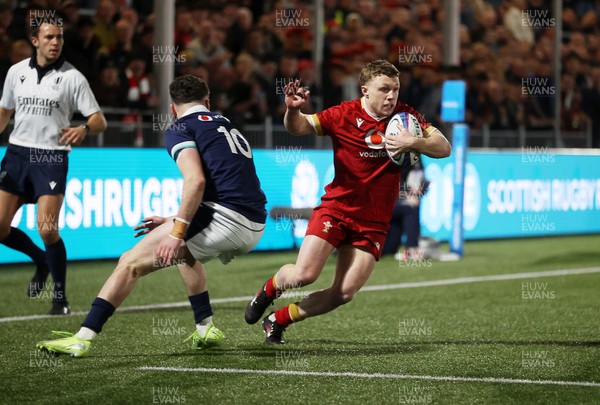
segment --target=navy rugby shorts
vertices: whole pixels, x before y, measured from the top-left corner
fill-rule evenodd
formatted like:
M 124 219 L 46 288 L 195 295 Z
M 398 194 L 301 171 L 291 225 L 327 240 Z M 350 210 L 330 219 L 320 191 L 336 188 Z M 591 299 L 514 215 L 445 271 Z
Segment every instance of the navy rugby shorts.
M 36 203 L 39 197 L 43 195 L 65 195 L 68 167 L 68 151 L 43 149 L 25 147 L 9 144 L 0 167 L 0 189 L 23 198 L 24 203 Z

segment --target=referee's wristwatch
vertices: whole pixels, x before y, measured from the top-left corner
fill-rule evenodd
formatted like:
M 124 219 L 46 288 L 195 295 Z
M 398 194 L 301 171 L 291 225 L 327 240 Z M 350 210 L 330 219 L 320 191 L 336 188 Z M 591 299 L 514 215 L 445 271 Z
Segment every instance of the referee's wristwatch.
M 90 131 L 90 129 L 89 125 L 85 124 L 83 124 L 82 127 L 84 128 L 85 132 L 85 136 L 88 136 Z

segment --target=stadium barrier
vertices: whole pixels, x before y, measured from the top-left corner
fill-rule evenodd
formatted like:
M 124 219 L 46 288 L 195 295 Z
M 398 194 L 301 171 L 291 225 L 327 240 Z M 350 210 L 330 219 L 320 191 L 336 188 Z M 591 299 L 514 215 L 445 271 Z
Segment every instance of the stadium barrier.
M 464 207 L 464 230 L 466 239 L 476 239 L 595 233 L 600 231 L 600 150 L 561 150 L 536 147 L 517 150 L 470 150 L 466 167 Z M 59 222 L 70 260 L 105 258 L 115 258 L 135 244 L 133 228 L 142 217 L 153 215 L 174 215 L 178 208 L 182 179 L 175 165 L 164 149 L 134 148 L 76 148 L 70 155 L 70 171 L 65 199 Z M 318 205 L 325 185 L 332 180 L 334 172 L 331 151 L 291 147 L 277 150 L 254 150 L 254 156 L 262 187 L 268 199 L 266 232 L 256 250 L 288 249 L 299 245 L 305 232 L 307 222 L 302 211 L 272 212 L 274 207 L 307 208 Z M 421 207 L 422 235 L 448 241 L 450 234 L 453 162 L 452 157 L 438 160 L 424 158 L 426 174 L 431 183 Z M 36 205 L 27 205 L 18 212 L 12 224 L 29 234 L 40 247 L 41 242 L 36 229 Z M 28 261 L 26 256 L 0 245 L 0 263 Z M 0 154 L 4 155 L 6 148 L 0 148 Z

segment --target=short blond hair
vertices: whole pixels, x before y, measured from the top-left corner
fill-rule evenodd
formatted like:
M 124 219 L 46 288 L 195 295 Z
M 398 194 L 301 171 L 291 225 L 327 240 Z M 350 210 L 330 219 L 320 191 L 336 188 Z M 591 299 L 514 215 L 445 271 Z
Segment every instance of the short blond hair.
M 385 60 L 380 59 L 371 62 L 366 65 L 361 71 L 359 80 L 361 86 L 365 85 L 369 81 L 378 76 L 383 75 L 387 76 L 391 78 L 399 78 L 400 73 L 394 65 L 389 62 Z

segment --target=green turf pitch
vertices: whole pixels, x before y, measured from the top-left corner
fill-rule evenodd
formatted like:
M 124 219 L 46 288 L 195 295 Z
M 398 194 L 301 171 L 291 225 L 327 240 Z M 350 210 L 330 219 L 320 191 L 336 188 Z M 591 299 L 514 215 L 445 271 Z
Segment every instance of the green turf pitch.
M 360 292 L 352 302 L 329 314 L 291 326 L 285 334 L 287 345 L 272 348 L 263 344 L 264 337 L 259 325 L 247 326 L 243 319 L 244 301 L 229 301 L 213 304 L 216 324 L 227 336 L 224 347 L 206 352 L 194 352 L 181 342 L 194 328 L 191 310 L 183 308 L 116 313 L 94 343 L 89 358 L 48 357 L 35 350 L 35 342 L 51 337 L 50 330 L 76 331 L 84 316 L 0 322 L 0 403 L 94 404 L 99 403 L 185 403 L 240 404 L 263 403 L 308 404 L 463 404 L 600 403 L 600 386 L 538 385 L 521 383 L 392 378 L 367 378 L 357 375 L 294 375 L 293 372 L 317 372 L 381 374 L 390 375 L 567 381 L 600 383 L 600 273 L 585 274 L 490 281 Z M 383 259 L 377 266 L 368 286 L 494 275 L 596 267 L 600 266 L 600 236 L 501 241 L 467 242 L 464 261 L 448 263 L 421 261 L 401 265 L 390 258 Z M 257 253 L 237 258 L 228 267 L 212 261 L 207 266 L 211 298 L 250 296 L 281 264 L 295 260 L 295 252 L 278 253 Z M 46 313 L 49 308 L 48 297 L 31 300 L 24 293 L 34 267 L 28 265 L 0 266 L 0 318 Z M 86 311 L 116 261 L 70 263 L 68 281 L 69 298 L 74 311 Z M 142 279 L 123 306 L 181 302 L 187 298 L 175 268 L 161 270 Z M 205 368 L 270 371 L 280 374 L 147 371 L 140 367 Z M 335 258 L 331 258 L 319 281 L 307 289 L 325 288 L 332 281 Z

